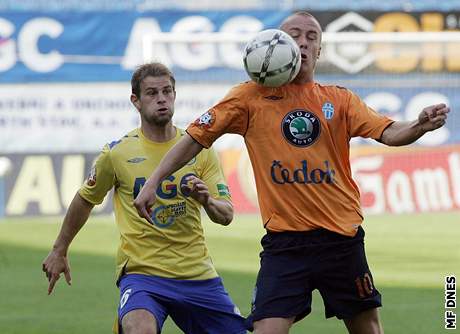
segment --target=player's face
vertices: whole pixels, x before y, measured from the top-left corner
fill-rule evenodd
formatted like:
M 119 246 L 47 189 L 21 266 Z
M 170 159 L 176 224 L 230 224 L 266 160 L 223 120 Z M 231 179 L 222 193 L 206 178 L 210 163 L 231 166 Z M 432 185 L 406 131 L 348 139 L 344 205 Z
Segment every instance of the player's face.
M 316 62 L 320 54 L 321 48 L 321 37 L 322 31 L 320 25 L 313 17 L 302 15 L 293 15 L 285 21 L 281 27 L 281 29 L 290 35 L 297 43 L 300 49 L 302 61 L 301 66 L 300 73 L 306 73 L 312 76 L 316 65 Z
M 149 124 L 156 126 L 164 126 L 170 122 L 174 113 L 174 105 L 176 94 L 170 79 L 168 76 L 162 76 L 158 77 L 148 76 L 140 83 L 140 98 L 134 97 L 134 101 L 132 95 L 132 101 L 140 113 L 142 118 Z

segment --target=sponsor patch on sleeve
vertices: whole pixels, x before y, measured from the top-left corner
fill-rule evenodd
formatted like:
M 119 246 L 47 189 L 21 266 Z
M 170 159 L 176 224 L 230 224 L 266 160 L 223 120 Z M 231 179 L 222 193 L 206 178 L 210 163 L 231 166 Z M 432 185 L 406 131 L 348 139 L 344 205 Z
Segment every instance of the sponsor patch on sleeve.
M 93 166 L 88 176 L 87 180 L 87 184 L 90 186 L 94 186 L 96 183 L 96 174 L 97 174 L 96 170 L 96 166 Z
M 225 196 L 230 195 L 229 189 L 227 185 L 223 184 L 217 184 L 217 189 L 220 196 Z
M 208 111 L 204 113 L 197 119 L 196 119 L 194 123 L 198 126 L 204 128 L 208 128 L 214 123 L 215 119 L 215 112 L 212 110 L 208 110 Z

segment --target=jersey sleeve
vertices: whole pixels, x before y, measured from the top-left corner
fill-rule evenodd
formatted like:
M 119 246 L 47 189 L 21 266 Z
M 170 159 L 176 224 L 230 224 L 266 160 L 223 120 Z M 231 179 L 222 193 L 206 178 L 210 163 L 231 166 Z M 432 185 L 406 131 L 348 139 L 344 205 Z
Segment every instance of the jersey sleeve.
M 219 161 L 217 154 L 214 149 L 211 148 L 207 150 L 207 157 L 204 159 L 202 172 L 200 178 L 205 182 L 208 187 L 210 193 L 213 198 L 222 199 L 226 200 L 231 201 L 231 197 L 228 186 L 225 179 L 224 174 Z
M 101 203 L 108 192 L 111 190 L 115 183 L 116 178 L 115 173 L 110 155 L 110 150 L 107 144 L 101 152 L 91 170 L 90 174 L 79 191 L 79 194 L 86 200 L 91 203 L 96 205 Z
M 380 139 L 383 132 L 388 126 L 394 122 L 394 121 L 385 116 L 378 113 L 368 106 L 355 94 L 349 91 L 349 101 L 347 107 L 347 124 L 350 137 L 357 137 L 372 138 L 378 140 Z
M 230 133 L 243 135 L 247 132 L 249 118 L 244 93 L 244 85 L 240 85 L 235 87 L 219 102 L 193 122 L 187 129 L 187 133 L 205 148 L 209 148 L 215 140 L 225 133 Z

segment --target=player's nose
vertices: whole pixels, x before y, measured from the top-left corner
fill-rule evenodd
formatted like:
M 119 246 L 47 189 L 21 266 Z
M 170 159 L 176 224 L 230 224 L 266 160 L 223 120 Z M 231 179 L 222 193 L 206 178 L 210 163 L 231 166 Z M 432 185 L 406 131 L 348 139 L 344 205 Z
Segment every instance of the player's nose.
M 306 37 L 302 35 L 300 36 L 296 39 L 297 45 L 298 43 L 299 48 L 304 49 L 306 49 L 308 46 L 308 41 Z
M 166 95 L 162 93 L 159 93 L 157 99 L 157 103 L 162 104 L 166 103 Z

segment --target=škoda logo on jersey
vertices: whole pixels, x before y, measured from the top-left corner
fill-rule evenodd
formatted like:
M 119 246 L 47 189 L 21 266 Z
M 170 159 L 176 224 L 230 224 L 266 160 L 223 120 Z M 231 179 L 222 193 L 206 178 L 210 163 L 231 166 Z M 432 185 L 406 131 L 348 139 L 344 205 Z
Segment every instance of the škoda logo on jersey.
M 289 143 L 298 147 L 306 147 L 311 145 L 318 139 L 321 129 L 321 125 L 317 116 L 312 112 L 302 109 L 296 109 L 286 114 L 282 121 L 281 128 L 284 137 Z

